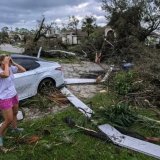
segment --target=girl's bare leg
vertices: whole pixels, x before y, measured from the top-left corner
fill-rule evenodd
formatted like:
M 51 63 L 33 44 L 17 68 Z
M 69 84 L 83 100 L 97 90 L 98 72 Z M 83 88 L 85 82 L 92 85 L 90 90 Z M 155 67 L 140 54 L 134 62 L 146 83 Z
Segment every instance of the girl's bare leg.
M 15 105 L 12 107 L 13 113 L 13 118 L 12 125 L 13 129 L 16 129 L 17 127 L 17 116 L 19 105 L 17 105 L 19 104 Z
M 0 128 L 0 136 L 3 136 L 5 132 L 5 131 L 12 122 L 13 120 L 13 111 L 11 107 L 10 109 L 4 110 L 2 112 L 4 118 L 4 122 L 3 122 L 1 127 Z

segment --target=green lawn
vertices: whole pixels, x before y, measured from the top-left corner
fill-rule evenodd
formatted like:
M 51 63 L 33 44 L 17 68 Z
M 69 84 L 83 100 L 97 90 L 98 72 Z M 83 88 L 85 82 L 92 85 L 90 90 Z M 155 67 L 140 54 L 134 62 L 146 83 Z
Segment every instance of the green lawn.
M 0 49 L 0 54 L 12 54 L 10 52 L 2 51 Z
M 0 160 L 40 160 L 38 159 L 45 160 L 75 160 L 79 159 L 84 160 L 107 160 L 114 159 L 121 160 L 149 160 L 154 158 L 152 158 L 136 152 L 119 147 L 107 142 L 85 135 L 80 131 L 75 128 L 69 128 L 65 122 L 64 124 L 64 117 L 68 116 L 72 117 L 78 125 L 83 125 L 90 128 L 97 129 L 93 123 L 85 121 L 86 119 L 78 110 L 71 106 L 63 111 L 63 112 L 48 116 L 42 119 L 34 120 L 20 123 L 20 126 L 25 128 L 25 133 L 18 135 L 14 135 L 8 132 L 5 141 L 5 146 L 8 148 L 16 147 L 13 151 L 6 153 L 1 153 Z M 109 95 L 99 94 L 89 101 L 93 104 L 95 110 L 102 105 L 107 104 L 109 105 L 113 103 L 111 99 L 116 97 Z M 27 137 L 33 135 L 37 135 L 41 137 L 40 141 L 38 143 L 31 145 L 23 143 L 17 140 L 21 137 Z M 144 129 L 140 132 L 143 133 Z
M 83 114 L 75 108 L 71 106 L 56 114 L 47 116 L 41 119 L 20 122 L 20 127 L 23 127 L 26 131 L 19 135 L 7 132 L 5 139 L 5 148 L 14 148 L 14 150 L 6 153 L 0 152 L 0 160 L 80 160 L 121 160 L 148 160 L 155 159 L 148 156 L 120 147 L 108 142 L 86 135 L 81 131 L 74 127 L 72 128 L 68 127 L 64 121 L 65 117 L 69 116 L 73 118 L 78 125 L 93 129 L 98 131 L 97 125 L 108 123 L 115 125 L 106 118 L 104 114 L 99 114 L 105 109 L 106 111 L 110 108 L 115 104 L 122 100 L 122 96 L 118 95 L 115 91 L 109 89 L 108 93 L 99 93 L 92 98 L 84 101 L 87 105 L 91 104 L 91 108 L 93 109 L 95 114 L 92 118 L 92 121 L 87 121 Z M 136 132 L 143 136 L 148 137 L 159 137 L 160 133 L 160 127 L 152 123 L 140 123 L 136 121 L 135 123 L 125 129 L 130 130 L 128 131 Z M 40 97 L 37 95 L 36 99 L 26 100 L 27 104 L 24 102 L 19 106 L 23 107 L 28 106 L 35 107 L 40 106 L 41 111 L 45 111 L 46 107 L 55 106 L 51 103 L 44 97 Z M 142 115 L 152 118 L 157 119 L 156 114 L 148 107 L 144 107 L 136 106 L 136 113 Z M 37 143 L 29 144 L 25 143 L 25 140 L 29 137 L 34 135 L 40 137 L 40 139 Z

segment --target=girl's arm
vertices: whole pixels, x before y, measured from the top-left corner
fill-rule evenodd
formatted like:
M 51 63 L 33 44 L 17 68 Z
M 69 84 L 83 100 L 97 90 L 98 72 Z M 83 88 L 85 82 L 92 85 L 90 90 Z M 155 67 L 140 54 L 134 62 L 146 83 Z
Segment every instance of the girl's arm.
M 4 66 L 4 70 L 0 73 L 0 77 L 2 78 L 6 78 L 9 77 L 10 73 L 9 68 L 9 61 L 10 61 L 9 57 L 5 57 L 5 58 L 3 62 Z
M 17 67 L 18 68 L 18 72 L 23 73 L 21 72 L 26 72 L 26 69 L 20 65 L 16 63 L 11 59 L 11 63 L 12 65 Z

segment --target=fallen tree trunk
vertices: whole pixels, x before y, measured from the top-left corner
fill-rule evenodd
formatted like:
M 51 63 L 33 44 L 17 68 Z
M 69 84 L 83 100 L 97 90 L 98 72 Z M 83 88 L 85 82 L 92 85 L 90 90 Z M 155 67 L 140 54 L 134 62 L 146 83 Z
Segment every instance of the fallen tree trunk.
M 53 54 L 58 54 L 53 52 L 58 52 L 70 55 L 71 56 L 76 56 L 76 54 L 72 52 L 65 51 L 61 50 L 48 50 L 50 51 L 45 51 L 50 53 Z

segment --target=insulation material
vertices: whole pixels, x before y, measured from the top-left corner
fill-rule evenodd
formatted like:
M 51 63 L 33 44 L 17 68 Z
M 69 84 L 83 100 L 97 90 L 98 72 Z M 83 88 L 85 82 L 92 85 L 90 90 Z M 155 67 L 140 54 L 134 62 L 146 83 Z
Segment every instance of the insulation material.
M 66 95 L 68 100 L 77 108 L 84 114 L 85 114 L 86 117 L 91 118 L 91 116 L 93 113 L 93 111 L 85 104 L 75 96 L 66 88 L 65 87 L 61 89 L 62 94 Z
M 101 125 L 97 127 L 110 138 L 114 144 L 136 151 L 147 155 L 150 156 L 160 159 L 160 146 L 155 144 L 154 144 L 144 141 L 128 136 L 120 133 L 120 132 L 110 125 L 108 124 L 103 124 L 105 125 Z

